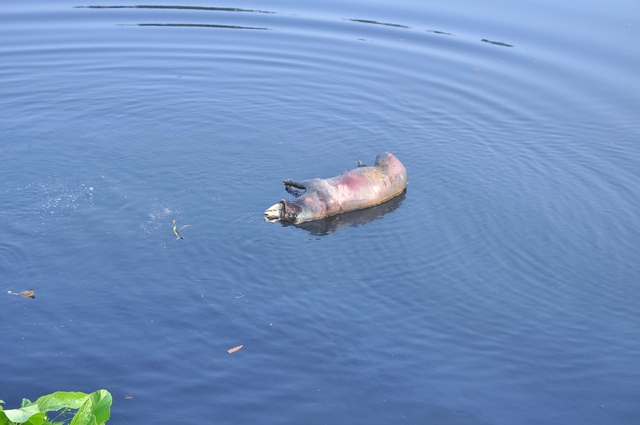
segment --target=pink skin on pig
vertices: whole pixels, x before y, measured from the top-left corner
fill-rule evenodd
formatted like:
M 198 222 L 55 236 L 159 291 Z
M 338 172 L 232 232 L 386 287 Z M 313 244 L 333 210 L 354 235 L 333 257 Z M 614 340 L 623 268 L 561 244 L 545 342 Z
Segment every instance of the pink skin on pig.
M 280 220 L 290 221 L 296 223 L 324 218 L 341 213 L 374 206 L 386 201 L 402 193 L 407 185 L 406 169 L 398 159 L 389 152 L 379 154 L 373 167 L 363 166 L 328 179 L 321 179 L 317 178 L 296 182 L 289 180 L 284 181 L 286 190 L 294 195 L 297 199 L 280 201 L 281 209 Z

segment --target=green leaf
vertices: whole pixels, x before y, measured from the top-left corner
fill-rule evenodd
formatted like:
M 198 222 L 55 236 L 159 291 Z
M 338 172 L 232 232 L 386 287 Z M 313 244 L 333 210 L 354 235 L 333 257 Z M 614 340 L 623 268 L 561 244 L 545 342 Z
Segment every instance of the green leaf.
M 77 409 L 85 403 L 88 398 L 87 394 L 80 392 L 64 392 L 60 391 L 47 395 L 43 396 L 37 399 L 33 404 L 39 406 L 40 412 L 57 411 L 69 407 L 67 408 Z
M 30 417 L 28 421 L 23 424 L 24 425 L 41 425 L 45 422 L 46 418 L 46 417 L 45 413 L 41 412 Z
M 92 411 L 92 402 L 89 398 L 78 410 L 71 422 L 70 425 L 97 425 L 95 417 Z
M 0 408 L 0 425 L 10 425 L 10 421 L 9 420 L 6 416 L 4 412 Z
M 92 403 L 92 407 L 93 415 L 95 416 L 97 424 L 103 424 L 109 419 L 110 415 L 110 408 L 112 404 L 112 397 L 110 393 L 106 390 L 102 389 L 94 392 L 88 396 Z
M 107 390 L 99 390 L 89 395 L 88 400 L 81 406 L 71 422 L 70 425 L 102 425 L 110 418 L 110 407 L 112 403 L 112 396 Z
M 48 420 L 47 419 L 43 425 L 65 425 L 65 422 L 63 421 L 51 422 L 53 421 Z
M 110 409 L 112 402 L 112 395 L 104 389 L 88 394 L 80 392 L 57 392 L 43 396 L 33 402 L 23 398 L 22 407 L 18 409 L 3 410 L 0 405 L 0 425 L 10 425 L 14 423 L 26 425 L 48 425 L 52 424 L 47 419 L 45 413 L 65 409 L 78 409 L 70 424 L 71 425 L 102 425 L 110 418 Z
M 3 410 L 4 415 L 6 415 L 7 419 L 11 421 L 11 422 L 22 423 L 26 422 L 29 418 L 35 414 L 40 413 L 37 405 L 31 405 L 17 409 Z

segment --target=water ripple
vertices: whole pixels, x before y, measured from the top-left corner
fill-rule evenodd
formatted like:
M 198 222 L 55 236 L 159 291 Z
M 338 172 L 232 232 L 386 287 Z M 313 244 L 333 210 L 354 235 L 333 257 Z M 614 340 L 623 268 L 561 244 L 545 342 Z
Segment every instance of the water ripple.
M 11 288 L 25 274 L 28 269 L 27 260 L 28 256 L 24 250 L 20 241 L 12 242 L 7 240 L 0 242 L 0 272 L 3 277 L 3 286 Z M 14 286 L 12 290 L 17 290 Z M 8 234 L 5 238 L 9 236 Z
M 246 12 L 257 13 L 274 14 L 275 12 L 247 9 L 228 7 L 211 7 L 199 6 L 173 5 L 138 5 L 128 6 L 106 5 L 91 5 L 87 6 L 73 6 L 76 8 L 101 9 L 158 9 L 181 10 L 215 11 L 234 12 Z
M 136 26 L 147 27 L 196 27 L 211 28 L 234 29 L 257 30 L 270 30 L 269 28 L 253 27 L 248 27 L 231 25 L 211 24 L 198 24 L 176 23 L 140 23 Z M 126 26 L 130 24 L 118 24 L 121 26 Z
M 416 401 L 416 423 L 431 406 L 476 413 L 494 423 L 589 422 L 593 410 L 580 404 L 628 399 L 619 411 L 634 412 L 632 372 L 637 370 L 638 275 L 637 182 L 638 134 L 633 27 L 616 19 L 573 19 L 566 6 L 518 3 L 518 13 L 488 3 L 481 6 L 415 2 L 409 8 L 368 2 L 261 4 L 261 9 L 188 6 L 70 6 L 61 1 L 36 12 L 18 2 L 3 7 L 2 53 L 0 109 L 3 117 L 1 155 L 2 211 L 8 235 L 0 245 L 0 271 L 13 285 L 27 272 L 46 276 L 55 309 L 34 312 L 32 333 L 9 325 L 3 362 L 37 359 L 51 350 L 50 317 L 76 326 L 55 369 L 80 385 L 90 372 L 108 388 L 176 400 L 174 416 L 224 411 L 228 423 L 246 422 L 250 413 L 276 423 L 284 411 L 306 418 L 325 408 L 327 423 L 350 412 L 361 422 L 374 422 L 379 412 L 406 414 L 399 400 Z M 283 197 L 282 179 L 327 177 L 353 167 L 353 161 L 370 162 L 381 151 L 391 151 L 406 165 L 410 185 L 405 196 L 379 207 L 296 226 L 263 223 L 263 210 Z M 114 416 L 125 411 L 131 424 L 156 413 L 114 403 Z M 179 241 L 171 232 L 171 220 L 191 225 Z M 51 376 L 51 362 L 32 361 L 37 376 Z M 246 348 L 230 357 L 225 350 L 240 343 Z M 372 406 L 367 416 L 345 406 Z
M 412 27 L 404 25 L 392 23 L 379 22 L 374 20 L 356 19 L 352 19 L 346 18 L 343 20 L 347 20 L 349 21 L 362 23 L 386 26 L 408 29 Z

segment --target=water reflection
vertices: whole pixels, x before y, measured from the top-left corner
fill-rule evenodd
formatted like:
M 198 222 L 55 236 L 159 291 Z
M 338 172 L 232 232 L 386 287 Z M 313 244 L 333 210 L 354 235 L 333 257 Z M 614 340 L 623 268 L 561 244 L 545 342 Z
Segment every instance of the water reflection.
M 270 30 L 269 28 L 257 27 L 248 27 L 231 25 L 209 24 L 197 24 L 175 23 L 140 23 L 134 25 L 145 27 L 151 26 L 156 27 L 199 27 L 212 28 L 235 29 L 258 30 Z M 126 24 L 122 24 L 119 26 L 129 26 Z
M 362 23 L 373 24 L 387 26 L 409 29 L 410 27 L 408 26 L 397 24 L 380 22 L 372 20 L 354 19 L 344 19 L 350 21 Z
M 436 30 L 426 30 L 426 32 L 429 32 L 442 35 L 454 35 L 452 34 L 447 32 Z
M 480 41 L 484 42 L 500 46 L 509 47 L 513 47 L 515 46 L 502 42 L 489 40 L 487 39 L 483 39 Z
M 247 9 L 231 7 L 195 6 L 171 5 L 87 5 L 85 6 L 74 6 L 74 8 L 97 9 L 153 9 L 176 10 L 210 11 L 219 12 L 258 13 L 265 14 L 277 14 L 278 12 L 255 9 Z M 225 29 L 266 30 L 271 30 L 273 28 L 240 26 L 233 25 L 186 23 L 141 23 L 137 24 L 119 24 L 118 26 L 180 27 L 220 28 Z M 411 29 L 410 26 L 394 23 L 375 21 L 377 20 L 344 18 L 343 20 L 360 23 L 392 27 L 406 29 Z M 505 47 L 515 47 L 512 45 L 504 42 L 485 39 L 481 39 L 482 42 Z M 455 35 L 449 32 L 438 30 L 424 30 L 428 32 L 440 35 Z M 360 37 L 358 41 L 370 41 Z
M 401 194 L 388 201 L 376 206 L 361 210 L 340 214 L 323 219 L 301 223 L 296 225 L 288 222 L 279 222 L 284 226 L 294 226 L 307 231 L 314 236 L 325 236 L 334 233 L 343 228 L 349 227 L 354 228 L 374 221 L 380 219 L 399 208 L 406 197 L 406 188 Z
M 75 8 L 105 9 L 125 9 L 129 8 L 134 9 L 168 9 L 191 10 L 219 11 L 236 12 L 243 12 L 264 13 L 273 14 L 277 12 L 259 10 L 224 7 L 215 7 L 193 6 L 167 5 L 137 5 L 121 6 L 111 5 L 107 6 L 103 5 L 90 5 L 88 6 L 75 6 Z

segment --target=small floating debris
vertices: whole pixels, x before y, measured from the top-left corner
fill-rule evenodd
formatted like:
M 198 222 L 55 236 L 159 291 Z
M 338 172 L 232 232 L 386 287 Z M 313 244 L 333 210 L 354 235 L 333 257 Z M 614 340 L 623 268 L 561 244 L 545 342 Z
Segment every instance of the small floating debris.
M 515 46 L 506 43 L 497 41 L 492 41 L 487 39 L 483 39 L 480 41 L 484 42 L 500 46 L 509 47 L 513 47 Z
M 12 295 L 21 296 L 26 298 L 30 298 L 35 299 L 34 290 L 32 289 L 28 290 L 26 290 L 19 293 L 13 292 L 10 289 L 7 293 Z
M 179 236 L 179 231 L 183 229 L 184 228 L 192 226 L 188 224 L 183 226 L 179 228 L 177 226 L 177 222 L 174 218 L 173 223 L 173 232 L 176 237 L 176 240 L 184 239 L 184 237 L 180 235 Z
M 227 350 L 229 354 L 231 354 L 241 349 L 242 347 L 243 349 L 243 345 L 239 345 L 237 346 L 232 348 L 228 350 Z

